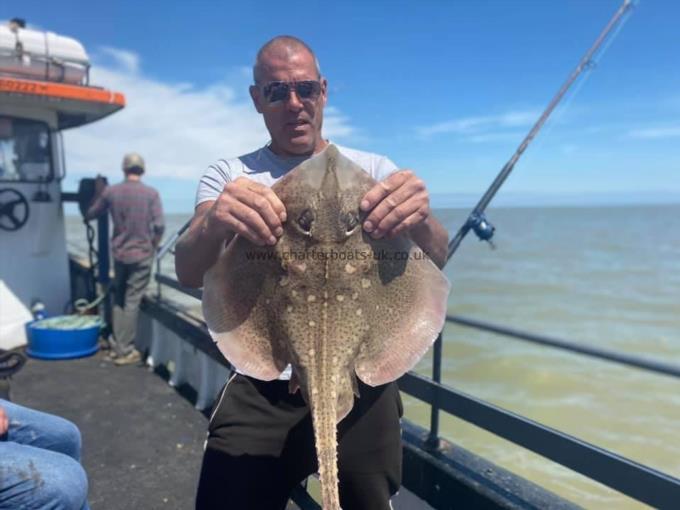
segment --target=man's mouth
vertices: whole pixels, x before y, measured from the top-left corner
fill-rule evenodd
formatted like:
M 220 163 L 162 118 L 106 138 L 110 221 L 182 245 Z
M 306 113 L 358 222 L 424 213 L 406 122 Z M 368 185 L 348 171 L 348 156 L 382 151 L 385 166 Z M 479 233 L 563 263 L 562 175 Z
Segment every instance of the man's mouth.
M 308 121 L 304 119 L 299 119 L 295 120 L 287 122 L 287 125 L 292 127 L 296 127 L 309 124 L 309 121 Z

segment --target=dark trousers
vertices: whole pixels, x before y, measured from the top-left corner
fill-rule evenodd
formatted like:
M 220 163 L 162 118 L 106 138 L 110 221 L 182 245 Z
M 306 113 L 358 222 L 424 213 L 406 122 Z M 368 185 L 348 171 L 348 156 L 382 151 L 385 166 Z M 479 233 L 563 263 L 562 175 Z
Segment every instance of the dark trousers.
M 226 509 L 279 510 L 285 508 L 293 488 L 318 469 L 315 450 L 311 415 L 299 392 L 290 396 L 287 381 L 262 382 L 237 374 L 227 384 L 214 410 L 209 427 L 209 437 L 203 461 L 196 503 L 197 510 Z M 361 398 L 356 399 L 353 410 L 338 426 L 338 458 L 340 501 L 343 510 L 389 510 L 389 498 L 398 490 L 401 480 L 401 437 L 399 420 L 403 411 L 397 385 L 393 383 L 375 388 L 359 383 Z

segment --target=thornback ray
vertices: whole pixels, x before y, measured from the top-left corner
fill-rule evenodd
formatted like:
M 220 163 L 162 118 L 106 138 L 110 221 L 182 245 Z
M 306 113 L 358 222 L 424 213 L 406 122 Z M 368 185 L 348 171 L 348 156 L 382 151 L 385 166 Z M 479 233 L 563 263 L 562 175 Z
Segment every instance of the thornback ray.
M 271 187 L 286 207 L 288 220 L 284 224 L 284 232 L 275 246 L 259 247 L 238 235 L 222 250 L 215 265 L 204 276 L 203 311 L 210 333 L 224 355 L 239 372 L 261 380 L 275 380 L 290 362 L 293 368 L 292 391 L 298 387 L 311 410 L 322 491 L 323 507 L 327 510 L 339 510 L 336 426 L 351 410 L 358 395 L 356 376 L 372 387 L 393 381 L 412 368 L 433 342 L 444 324 L 450 284 L 445 276 L 406 235 L 390 240 L 374 240 L 362 230 L 365 214 L 359 210 L 360 199 L 377 183 L 369 174 L 339 152 L 335 146 L 329 145 L 325 150 L 296 167 Z

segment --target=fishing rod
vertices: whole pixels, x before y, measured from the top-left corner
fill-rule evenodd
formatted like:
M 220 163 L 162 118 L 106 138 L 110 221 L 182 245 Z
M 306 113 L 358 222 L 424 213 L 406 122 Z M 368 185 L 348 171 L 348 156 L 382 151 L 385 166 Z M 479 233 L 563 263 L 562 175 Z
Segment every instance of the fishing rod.
M 518 160 L 546 122 L 548 118 L 572 85 L 584 70 L 591 68 L 593 64 L 592 58 L 610 34 L 622 20 L 625 15 L 633 5 L 633 0 L 624 0 L 624 1 L 593 44 L 580 61 L 578 65 L 550 102 L 545 110 L 533 126 L 511 158 L 505 165 L 470 214 L 455 236 L 448 244 L 447 263 L 471 228 L 481 240 L 490 242 L 495 229 L 485 218 L 484 211 L 513 169 Z

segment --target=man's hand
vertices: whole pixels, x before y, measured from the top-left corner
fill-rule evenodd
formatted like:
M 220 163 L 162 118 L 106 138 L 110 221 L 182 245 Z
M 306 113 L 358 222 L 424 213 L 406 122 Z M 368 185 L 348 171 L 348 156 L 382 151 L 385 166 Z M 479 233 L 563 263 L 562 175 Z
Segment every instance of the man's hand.
M 0 406 L 0 436 L 4 435 L 8 430 L 9 426 L 9 420 L 5 411 L 3 407 Z
M 94 219 L 105 211 L 106 207 L 101 200 L 101 196 L 106 188 L 107 186 L 107 181 L 105 177 L 98 174 L 94 181 L 94 193 L 88 203 L 83 206 L 87 209 L 83 212 L 83 216 L 86 221 Z
M 175 267 L 178 279 L 181 284 L 188 287 L 197 288 L 201 286 L 205 272 L 215 263 L 222 247 L 237 234 L 260 246 L 276 244 L 276 238 L 283 233 L 282 222 L 286 220 L 286 213 L 284 205 L 272 190 L 268 187 L 244 177 L 239 178 L 226 184 L 217 200 L 204 202 L 198 205 L 190 225 L 175 245 Z
M 429 194 L 423 181 L 410 170 L 402 170 L 391 175 L 374 186 L 363 198 L 360 206 L 363 211 L 371 211 L 364 222 L 364 228 L 374 239 L 391 238 L 408 231 L 411 238 L 432 260 L 438 267 L 443 268 L 446 262 L 448 234 L 444 228 L 430 213 Z
M 286 212 L 283 203 L 269 187 L 240 176 L 240 178 L 226 184 L 223 191 L 213 205 L 206 217 L 206 230 L 211 237 L 227 239 L 232 232 L 239 234 L 260 246 L 276 244 L 277 238 L 283 234 L 282 222 L 286 220 Z
M 101 195 L 101 194 L 107 186 L 107 181 L 105 177 L 101 175 L 97 175 L 95 179 L 94 185 L 95 195 L 93 196 L 97 197 Z
M 409 170 L 402 170 L 391 175 L 374 186 L 362 199 L 361 206 L 362 211 L 371 211 L 364 223 L 364 230 L 376 239 L 384 237 L 392 238 L 424 222 L 430 215 L 429 195 L 424 182 Z

